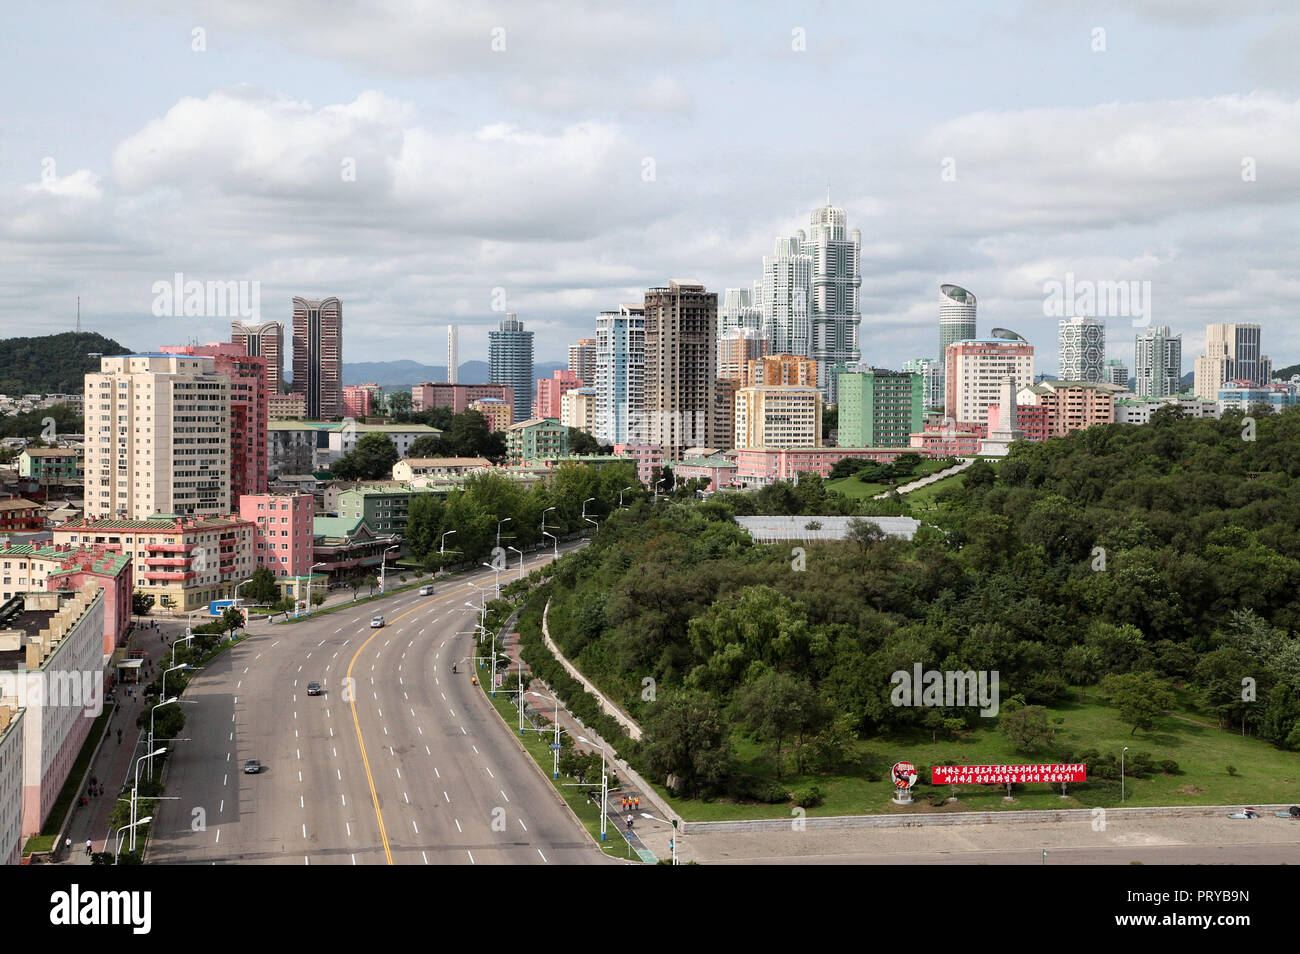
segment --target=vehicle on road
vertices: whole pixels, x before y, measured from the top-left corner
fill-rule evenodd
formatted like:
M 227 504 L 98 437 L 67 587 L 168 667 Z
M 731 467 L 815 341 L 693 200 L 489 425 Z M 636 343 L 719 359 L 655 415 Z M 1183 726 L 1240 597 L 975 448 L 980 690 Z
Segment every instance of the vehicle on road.
M 1235 819 L 1258 819 L 1260 816 L 1254 809 L 1249 807 L 1240 812 L 1230 813 L 1227 817 Z
M 385 624 L 385 620 L 383 616 L 373 616 L 370 622 L 370 628 L 382 628 Z
M 419 589 L 418 595 L 423 596 L 429 596 L 434 594 L 434 588 L 431 584 L 427 586 L 424 586 Z
M 316 695 L 320 695 L 322 691 L 321 683 L 315 681 L 311 681 L 307 685 L 306 691 L 309 696 Z
M 245 774 L 259 774 L 261 770 L 260 760 L 256 759 L 249 759 L 245 762 L 243 770 Z

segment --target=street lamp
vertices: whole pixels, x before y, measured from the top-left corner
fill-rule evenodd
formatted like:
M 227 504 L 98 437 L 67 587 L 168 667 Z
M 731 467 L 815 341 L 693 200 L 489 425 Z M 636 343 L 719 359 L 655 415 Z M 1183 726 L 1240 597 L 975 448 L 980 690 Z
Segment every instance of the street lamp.
M 655 483 L 654 492 L 654 503 L 657 504 L 657 500 L 660 486 L 668 478 L 662 478 Z
M 380 584 L 381 596 L 385 591 L 386 563 L 386 556 L 387 552 L 396 549 L 400 550 L 400 545 L 394 545 L 385 549 L 381 557 L 381 569 Z
M 507 517 L 498 521 L 496 540 L 496 547 L 500 549 L 501 532 L 501 528 L 504 523 L 513 521 L 511 517 Z
M 578 737 L 578 741 L 588 745 L 593 745 L 600 749 L 602 757 L 602 767 L 601 772 L 602 776 L 601 797 L 601 840 L 605 842 L 607 834 L 608 777 L 606 773 L 605 747 L 583 737 Z
M 506 548 L 519 554 L 520 558 L 519 571 L 519 578 L 521 581 L 524 577 L 524 555 L 522 551 L 512 546 Z
M 623 501 L 623 495 L 626 491 L 630 491 L 635 488 L 629 486 L 620 490 L 619 497 L 619 505 L 620 509 L 624 506 Z
M 491 563 L 484 562 L 481 565 L 494 571 L 496 575 L 495 582 L 494 598 L 499 600 L 500 596 L 499 574 L 501 568 Z
M 455 530 L 450 530 L 443 533 L 441 538 L 439 554 L 441 555 L 445 553 L 445 542 L 446 536 L 454 534 L 458 531 Z
M 195 637 L 187 628 L 187 634 L 183 637 L 177 638 L 172 645 L 172 663 L 175 667 L 175 654 L 177 645 L 181 643 L 193 641 Z
M 587 504 L 596 500 L 596 498 L 589 498 L 583 503 L 581 516 L 584 521 L 591 522 L 596 528 L 597 533 L 599 528 L 598 522 L 595 519 L 591 518 L 586 515 L 586 506 Z
M 1125 799 L 1124 765 L 1125 756 L 1124 753 L 1128 752 L 1128 747 L 1123 747 L 1121 754 L 1121 802 L 1123 803 Z
M 309 569 L 307 582 L 306 605 L 305 611 L 308 616 L 311 612 L 311 592 L 313 572 L 316 567 L 329 565 L 325 562 L 320 562 L 312 565 Z
M 131 820 L 132 824 L 131 835 L 131 851 L 134 852 L 136 847 L 136 840 L 135 825 L 137 812 L 138 780 L 140 763 L 162 754 L 166 751 L 165 746 L 137 759 L 135 767 L 135 778 L 131 798 Z
M 156 709 L 165 705 L 178 702 L 178 697 L 173 697 L 163 701 L 151 708 L 150 728 L 148 738 L 148 746 L 152 749 L 154 737 L 154 717 Z M 150 763 L 150 780 L 152 780 L 152 763 Z
M 242 581 L 235 586 L 234 591 L 234 599 L 233 608 L 237 610 L 239 609 L 239 588 L 252 581 L 251 577 L 250 579 Z
M 670 838 L 670 846 L 672 853 L 672 865 L 678 865 L 678 843 L 677 822 L 674 820 L 671 824 L 673 831 Z M 641 812 L 642 817 L 664 824 L 670 824 L 670 823 L 649 813 Z
M 161 688 L 161 695 L 166 696 L 165 689 L 165 679 L 168 672 L 179 670 L 187 670 L 193 668 L 187 663 L 181 663 L 183 664 L 171 666 L 171 668 L 165 669 L 162 675 Z
M 134 836 L 134 828 L 138 826 L 144 826 L 152 821 L 152 815 L 120 827 L 117 832 L 114 856 L 114 865 L 118 864 L 123 833 L 126 829 L 131 829 Z
M 560 708 L 557 696 L 552 692 L 552 697 L 555 709 L 554 718 L 554 741 L 551 747 L 553 752 L 554 760 L 553 779 L 559 779 L 559 769 L 560 735 L 562 731 L 560 724 Z M 541 698 L 545 698 L 541 693 L 530 690 L 528 694 Z

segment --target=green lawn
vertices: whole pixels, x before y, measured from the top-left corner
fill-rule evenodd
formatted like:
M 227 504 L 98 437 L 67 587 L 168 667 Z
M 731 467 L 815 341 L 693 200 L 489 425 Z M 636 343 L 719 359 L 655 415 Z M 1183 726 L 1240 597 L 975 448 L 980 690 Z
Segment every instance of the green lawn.
M 869 498 L 888 491 L 892 486 L 887 483 L 874 482 L 866 483 L 859 481 L 856 474 L 848 477 L 825 481 L 825 487 L 854 499 Z M 906 484 L 938 472 L 952 465 L 943 461 L 926 459 L 915 469 L 913 475 L 898 482 L 902 484 Z
M 926 771 L 915 789 L 916 805 L 905 809 L 892 804 L 888 770 L 895 761 L 907 760 L 921 768 L 946 761 L 968 764 L 1015 764 L 1047 760 L 1065 749 L 1076 755 L 1089 748 L 1116 754 L 1127 745 L 1131 755 L 1142 751 L 1157 759 L 1171 758 L 1179 763 L 1179 774 L 1125 779 L 1126 806 L 1197 805 L 1300 804 L 1300 753 L 1282 751 L 1265 742 L 1166 716 L 1149 732 L 1133 733 L 1118 720 L 1117 710 L 1099 701 L 1090 690 L 1085 699 L 1054 707 L 1051 715 L 1066 719 L 1050 749 L 1030 756 L 1015 752 L 994 727 L 974 729 L 959 739 L 931 741 L 930 733 L 859 741 L 842 775 L 828 777 L 790 775 L 780 781 L 791 791 L 817 785 L 826 797 L 822 805 L 808 809 L 809 816 L 903 812 L 1079 808 L 1120 805 L 1119 780 L 1069 786 L 1069 797 L 1060 798 L 1060 785 L 1016 785 L 1013 802 L 1004 801 L 1005 788 L 993 785 L 957 786 L 958 802 L 932 807 L 926 797 L 933 789 Z M 677 799 L 655 786 L 684 818 L 694 821 L 791 817 L 793 804 L 770 805 Z M 756 744 L 740 739 L 736 752 L 741 770 L 757 774 L 770 774 Z M 1177 714 L 1202 721 L 1206 717 L 1180 705 Z M 1238 769 L 1235 778 L 1227 773 L 1229 763 Z

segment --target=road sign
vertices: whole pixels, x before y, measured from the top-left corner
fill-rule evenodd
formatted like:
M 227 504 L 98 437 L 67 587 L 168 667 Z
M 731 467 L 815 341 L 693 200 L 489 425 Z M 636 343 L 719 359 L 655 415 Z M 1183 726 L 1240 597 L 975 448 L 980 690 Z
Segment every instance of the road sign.
M 555 743 L 551 743 L 548 747 L 552 750 L 560 750 L 563 746 L 560 744 Z
M 234 600 L 215 600 L 209 602 L 209 609 L 210 615 L 215 617 L 222 615 L 225 609 L 234 606 Z

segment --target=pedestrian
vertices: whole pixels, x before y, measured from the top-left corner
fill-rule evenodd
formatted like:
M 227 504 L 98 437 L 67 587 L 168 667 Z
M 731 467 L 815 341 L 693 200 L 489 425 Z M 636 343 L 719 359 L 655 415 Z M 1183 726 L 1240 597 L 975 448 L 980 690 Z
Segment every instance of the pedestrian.
M 70 837 L 65 838 L 65 852 L 70 859 L 72 847 L 72 841 Z
M 633 817 L 630 812 L 627 817 L 626 826 L 627 824 L 627 830 L 630 834 L 633 828 Z
M 122 739 L 122 733 L 120 727 L 117 731 L 117 743 L 120 747 Z
M 86 854 L 88 857 L 92 855 L 92 851 L 93 843 L 91 839 L 87 839 L 86 844 Z

